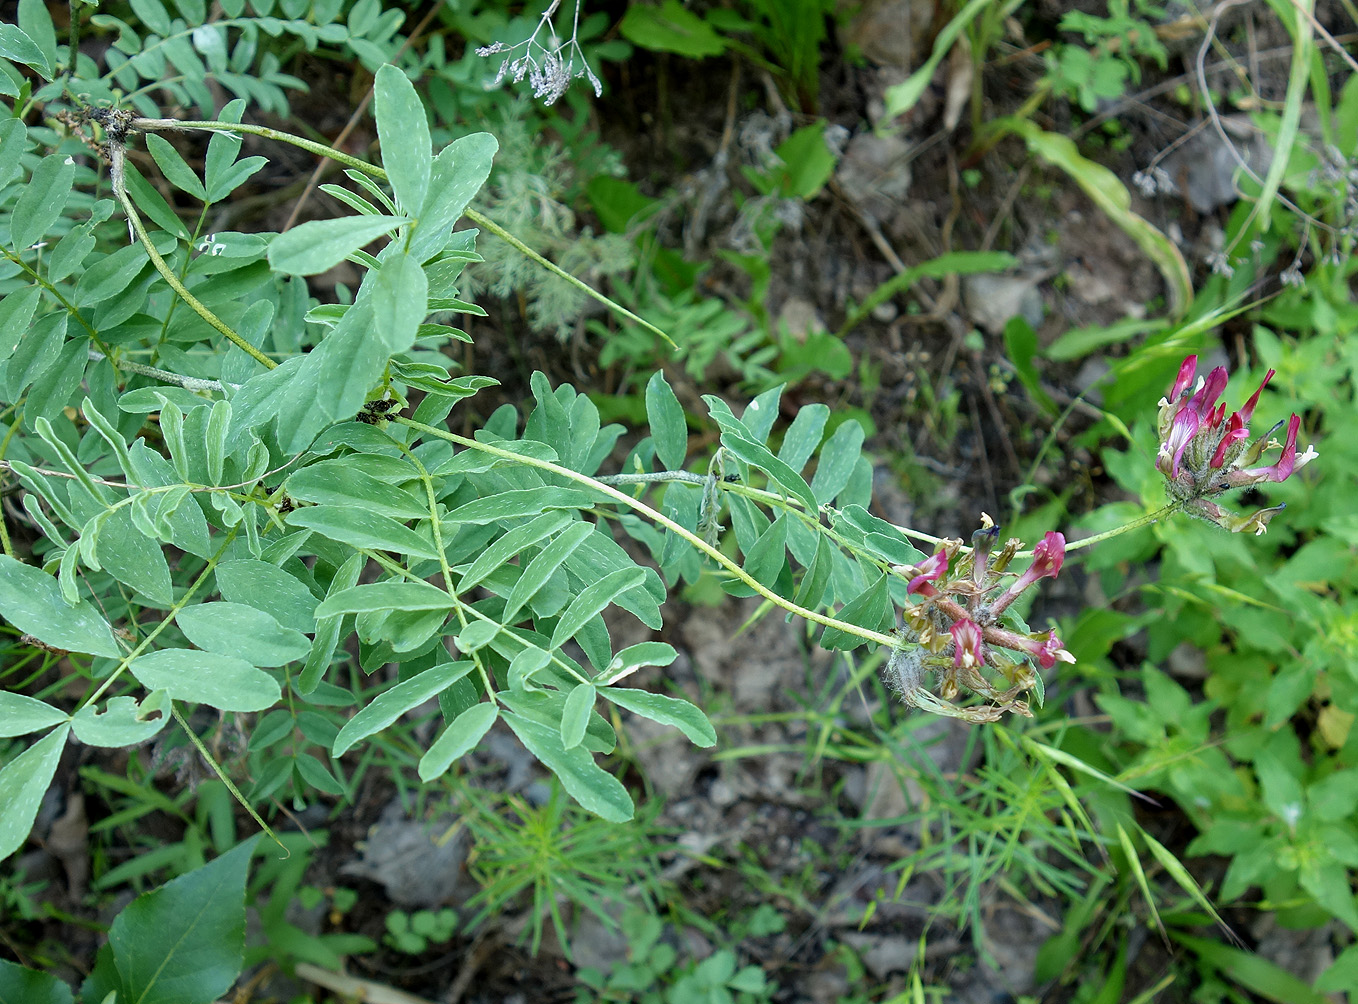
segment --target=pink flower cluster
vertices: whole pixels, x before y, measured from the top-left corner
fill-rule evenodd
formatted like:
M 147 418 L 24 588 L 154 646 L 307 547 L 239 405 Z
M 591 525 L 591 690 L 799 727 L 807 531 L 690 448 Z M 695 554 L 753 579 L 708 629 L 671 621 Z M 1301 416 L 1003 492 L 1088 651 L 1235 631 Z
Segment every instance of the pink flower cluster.
M 1275 373 L 1271 368 L 1244 406 L 1227 416 L 1225 403 L 1217 401 L 1228 383 L 1228 371 L 1220 365 L 1194 384 L 1198 356 L 1192 355 L 1185 359 L 1166 399 L 1161 399 L 1158 428 L 1160 444 L 1156 465 L 1166 479 L 1169 497 L 1182 503 L 1187 512 L 1235 532 L 1252 530 L 1257 534 L 1265 533 L 1268 523 L 1284 506 L 1269 507 L 1241 517 L 1217 505 L 1209 498 L 1230 490 L 1268 482 L 1282 482 L 1318 455 L 1312 446 L 1298 455 L 1296 445 L 1301 419 L 1293 413 L 1288 421 L 1285 443 L 1279 444 L 1270 437 L 1282 427 L 1281 421 L 1255 440 L 1248 443 L 1250 421 L 1261 394 Z M 1271 447 L 1282 451 L 1273 464 L 1260 465 L 1261 456 Z
M 927 654 L 921 667 L 940 672 L 939 695 L 947 701 L 963 690 L 984 696 L 996 704 L 994 718 L 1002 709 L 1028 715 L 1027 704 L 1016 698 L 1036 683 L 1027 659 L 1006 656 L 1005 651 L 1034 659 L 1044 669 L 1075 660 L 1054 632 L 1023 633 L 1001 625 L 1001 615 L 1020 594 L 1041 579 L 1057 576 L 1064 561 L 1065 539 L 1059 532 L 1047 532 L 1034 549 L 1031 566 L 1005 586 L 1001 576 L 1021 545 L 1013 539 L 991 558 L 999 530 L 986 516 L 983 528 L 974 535 L 971 553 L 962 555 L 961 540 L 946 541 L 935 554 L 914 566 L 896 566 L 894 570 L 909 577 L 907 592 L 923 601 L 903 610 L 909 640 L 917 642 Z M 998 671 L 1008 683 L 1007 689 L 997 690 L 982 670 Z

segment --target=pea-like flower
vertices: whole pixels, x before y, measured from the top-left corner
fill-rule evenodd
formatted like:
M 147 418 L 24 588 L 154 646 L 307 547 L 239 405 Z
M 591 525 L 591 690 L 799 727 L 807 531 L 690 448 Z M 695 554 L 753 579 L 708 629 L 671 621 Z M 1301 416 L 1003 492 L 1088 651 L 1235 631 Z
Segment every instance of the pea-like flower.
M 1270 369 L 1254 393 L 1241 408 L 1227 416 L 1225 402 L 1217 402 L 1229 381 L 1226 368 L 1218 366 L 1194 384 L 1198 356 L 1186 357 L 1166 399 L 1161 399 L 1158 428 L 1160 445 L 1155 465 L 1166 478 L 1168 495 L 1192 515 L 1205 519 L 1234 532 L 1251 530 L 1260 535 L 1283 505 L 1262 509 L 1245 517 L 1233 514 L 1210 500 L 1227 491 L 1266 482 L 1281 482 L 1318 455 L 1312 446 L 1299 455 L 1295 446 L 1301 419 L 1294 413 L 1288 422 L 1285 442 L 1280 444 L 1271 438 L 1283 425 L 1281 421 L 1250 443 L 1249 424 L 1262 393 L 1276 372 Z M 1262 456 L 1268 449 L 1281 450 L 1275 463 L 1259 465 Z

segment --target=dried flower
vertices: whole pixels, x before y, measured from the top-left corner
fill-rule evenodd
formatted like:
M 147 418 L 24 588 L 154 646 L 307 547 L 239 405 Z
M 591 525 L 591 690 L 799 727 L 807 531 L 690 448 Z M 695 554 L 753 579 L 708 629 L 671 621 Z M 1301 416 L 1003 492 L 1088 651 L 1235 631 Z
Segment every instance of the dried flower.
M 1211 502 L 1210 498 L 1230 490 L 1268 482 L 1281 482 L 1318 455 L 1312 446 L 1299 456 L 1295 447 L 1301 419 L 1294 413 L 1289 420 L 1285 442 L 1281 445 L 1271 438 L 1283 423 L 1279 422 L 1250 444 L 1248 425 L 1261 395 L 1276 372 L 1270 369 L 1254 393 L 1240 409 L 1227 416 L 1225 402 L 1217 403 L 1229 380 L 1226 368 L 1218 366 L 1192 386 L 1198 360 L 1195 354 L 1185 359 L 1167 398 L 1161 400 L 1158 426 L 1160 445 L 1155 465 L 1166 478 L 1168 495 L 1192 515 L 1208 520 L 1234 532 L 1249 530 L 1262 535 L 1270 519 L 1284 506 L 1267 508 L 1242 518 Z M 1258 466 L 1264 451 L 1277 448 L 1282 452 L 1273 464 Z
M 1002 614 L 1019 595 L 1041 579 L 1057 576 L 1063 564 L 1066 539 L 1058 532 L 1048 532 L 1033 550 L 1033 560 L 1026 570 L 1012 579 L 1004 571 L 1021 546 L 1013 539 L 995 553 L 999 532 L 991 519 L 983 514 L 983 527 L 974 535 L 972 552 L 963 554 L 960 540 L 945 540 L 934 554 L 915 565 L 893 567 L 893 571 L 907 579 L 906 592 L 920 601 L 905 608 L 902 652 L 912 653 L 909 660 L 894 653 L 887 666 L 888 681 L 909 704 L 976 721 L 994 720 L 1005 711 L 1028 715 L 1028 706 L 1018 696 L 1039 684 L 1028 658 L 1045 669 L 1074 659 L 1054 632 L 1024 633 L 1001 624 Z M 945 702 L 964 690 L 991 700 L 992 707 L 959 709 Z M 937 697 L 922 689 L 925 672 L 937 673 Z M 908 664 L 913 687 L 906 686 L 901 668 Z
M 477 55 L 484 57 L 502 53 L 506 55 L 488 89 L 499 85 L 507 76 L 517 84 L 527 77 L 536 97 L 551 105 L 562 96 L 574 79 L 584 78 L 591 84 L 597 97 L 602 95 L 602 85 L 585 58 L 578 44 L 579 0 L 575 6 L 571 37 L 564 42 L 558 38 L 551 21 L 562 0 L 553 0 L 541 17 L 537 27 L 528 39 L 511 46 L 499 41 L 477 49 Z M 539 43 L 538 36 L 546 29 L 550 44 Z M 522 48 L 524 52 L 516 57 L 512 54 Z

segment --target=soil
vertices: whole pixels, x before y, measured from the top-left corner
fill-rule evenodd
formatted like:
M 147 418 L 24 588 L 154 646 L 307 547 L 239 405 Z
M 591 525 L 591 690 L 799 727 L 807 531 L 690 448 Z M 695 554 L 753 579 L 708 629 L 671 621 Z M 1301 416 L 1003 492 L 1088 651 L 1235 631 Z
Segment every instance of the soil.
M 683 904 L 667 937 L 694 959 L 724 947 L 698 920 L 733 921 L 768 903 L 787 921 L 782 931 L 747 937 L 739 946 L 741 964 L 758 964 L 777 985 L 774 1002 L 888 1001 L 907 991 L 911 971 L 957 1004 L 1071 1000 L 1076 987 L 1032 982 L 1036 952 L 1061 929 L 1063 901 L 992 880 L 968 915 L 949 902 L 960 890 L 932 872 L 903 877 L 896 865 L 923 844 L 944 838 L 943 822 L 923 814 L 919 775 L 957 776 L 980 767 L 975 726 L 910 713 L 874 684 L 850 685 L 854 666 L 808 645 L 800 626 L 757 613 L 752 600 L 714 607 L 671 604 L 659 635 L 682 653 L 663 680 L 713 712 L 721 724 L 716 750 L 698 750 L 672 731 L 623 715 L 627 779 L 643 804 L 660 804 L 653 824 L 669 901 Z M 936 534 L 969 534 L 982 513 L 1007 514 L 1009 490 L 1025 482 L 1050 423 L 1012 376 L 1001 331 L 1011 316 L 1027 315 L 1044 346 L 1072 328 L 1155 314 L 1166 296 L 1160 275 L 1134 244 L 1063 175 L 1032 160 L 1017 139 L 977 148 L 964 111 L 956 127 L 946 128 L 950 63 L 894 135 L 873 135 L 885 89 L 917 65 L 945 15 L 928 4 L 880 0 L 840 25 L 822 60 L 817 112 L 844 130 L 846 157 L 831 184 L 777 240 L 766 307 L 770 317 L 815 317 L 836 329 L 849 308 L 898 271 L 953 250 L 1009 250 L 1020 265 L 993 283 L 925 280 L 884 304 L 848 335 L 854 376 L 838 382 L 815 374 L 787 393 L 787 408 L 814 401 L 864 411 L 874 423 L 878 515 Z M 721 191 L 700 234 L 676 228 L 669 243 L 709 259 L 730 245 L 742 165 L 814 116 L 785 104 L 773 79 L 728 59 L 693 62 L 639 51 L 607 72 L 608 97 L 595 106 L 599 129 L 646 191 L 660 194 L 705 171 Z M 346 912 L 295 910 L 294 922 L 313 931 L 348 931 L 382 941 L 391 910 L 451 906 L 464 913 L 478 886 L 469 876 L 467 831 L 442 844 L 431 838 L 456 828 L 457 806 L 419 805 L 370 773 L 353 805 L 314 809 L 293 823 L 330 833 L 304 881 L 358 890 L 358 904 Z M 591 916 L 569 914 L 572 960 L 549 930 L 536 956 L 525 948 L 532 906 L 525 901 L 419 956 L 387 949 L 351 960 L 351 973 L 429 1001 L 504 1004 L 577 1000 L 573 965 L 604 967 L 627 958 L 627 941 Z M 1201 31 L 1178 43 L 1164 72 L 1149 64 L 1132 94 L 1090 116 L 1052 99 L 1034 117 L 1043 128 L 1069 135 L 1126 182 L 1199 125 L 1200 117 L 1173 98 L 1179 84 L 1190 87 Z M 478 328 L 478 370 L 504 377 L 525 357 L 542 361 L 553 380 L 619 382 L 594 362 L 597 341 L 565 346 L 520 324 L 510 303 Z M 1030 95 L 1044 69 L 1037 51 L 1068 4 L 1038 4 L 1023 37 L 1008 31 L 984 69 L 984 120 L 1011 113 Z M 20 863 L 78 897 L 88 873 L 82 824 L 109 811 L 56 798 L 39 822 L 46 843 Z M 1200 281 L 1229 207 L 1133 192 L 1133 208 L 1177 240 Z M 1094 456 L 1070 445 L 1087 422 L 1077 408 L 1036 471 L 1037 484 L 1074 486 L 1067 505 L 1075 516 L 1115 497 Z M 537 802 L 545 796 L 542 772 L 509 736 L 495 732 L 472 760 L 477 785 Z M 876 764 L 817 753 L 817 715 L 843 689 L 851 693 L 835 713 L 847 728 L 868 731 L 882 721 L 901 762 Z M 1251 80 L 1264 98 L 1281 98 L 1287 63 L 1268 55 L 1288 41 L 1268 15 L 1255 13 L 1244 32 L 1220 31 L 1228 50 L 1242 52 L 1245 36 L 1258 57 Z M 1161 981 L 1172 963 L 1156 934 L 1132 939 L 1126 1000 Z M 1044 368 L 1044 388 L 1062 405 L 1086 391 L 1103 371 L 1097 363 Z M 1033 616 L 1040 622 L 1072 612 L 1084 601 L 1079 570 L 1072 568 Z M 354 101 L 318 98 L 295 109 L 326 136 L 338 134 Z M 717 392 L 738 404 L 743 389 L 716 373 L 701 387 L 674 366 L 666 370 L 682 401 Z M 306 986 L 268 969 L 241 1000 L 285 1000 Z M 1167 845 L 1181 850 L 1193 833 L 1176 811 L 1145 819 Z M 737 269 L 718 264 L 706 281 L 714 295 L 745 296 L 747 279 Z M 270 183 L 293 187 L 310 173 L 312 161 L 285 153 Z M 48 922 L 48 931 L 83 956 L 96 944 L 81 926 Z M 62 768 L 71 791 L 80 765 L 119 772 L 120 764 L 92 756 Z M 621 620 L 613 626 L 615 646 L 652 636 Z M 171 764 L 161 777 L 171 796 L 194 779 Z M 956 422 L 940 422 L 931 404 L 957 394 Z M 178 840 L 176 824 L 153 814 L 144 823 Z M 293 72 L 332 82 L 333 67 L 308 65 Z M 360 153 L 372 132 L 362 125 L 350 141 Z M 507 400 L 527 395 L 511 378 L 501 392 Z M 1204 882 L 1220 867 L 1198 860 Z M 1171 989 L 1156 1000 L 1188 1000 Z M 658 672 L 633 685 L 658 686 Z M 857 38 L 862 57 L 844 51 Z

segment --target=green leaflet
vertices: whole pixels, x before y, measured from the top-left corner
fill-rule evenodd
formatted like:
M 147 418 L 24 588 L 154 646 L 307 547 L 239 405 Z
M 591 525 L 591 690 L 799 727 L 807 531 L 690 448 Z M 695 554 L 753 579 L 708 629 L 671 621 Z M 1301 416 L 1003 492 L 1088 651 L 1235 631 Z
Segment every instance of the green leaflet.
M 583 745 L 565 750 L 559 734 L 534 721 L 512 712 L 505 712 L 502 716 L 530 752 L 560 779 L 567 792 L 584 808 L 611 822 L 625 822 L 633 817 L 635 810 L 630 796 L 619 781 L 596 764 L 590 752 Z
M 680 729 L 696 746 L 710 747 L 716 744 L 716 733 L 706 715 L 691 702 L 636 689 L 606 687 L 599 689 L 599 694 L 609 701 L 645 718 Z
M 270 266 L 280 272 L 304 276 L 315 275 L 336 265 L 357 250 L 410 221 L 409 217 L 384 215 L 351 217 L 306 222 L 274 238 L 269 244 L 268 259 Z
M 384 167 L 400 208 L 409 213 L 418 213 L 424 203 L 429 186 L 432 163 L 431 139 L 425 109 L 411 82 L 401 70 L 390 63 L 385 63 L 377 71 L 374 81 L 374 110 Z
M 888 588 L 888 577 L 884 574 L 835 614 L 837 619 L 876 631 L 884 631 L 890 627 L 893 619 Z M 826 627 L 820 641 L 822 647 L 834 650 L 851 649 L 867 643 L 864 639 L 834 627 Z
M 426 670 L 380 694 L 346 723 L 334 740 L 331 753 L 337 759 L 356 743 L 390 725 L 404 713 L 436 696 L 472 670 L 475 664 L 470 661 L 447 662 Z
M 165 690 L 173 699 L 212 706 L 224 711 L 252 712 L 268 709 L 281 698 L 279 683 L 266 672 L 237 657 L 184 649 L 163 649 L 139 657 L 128 664 L 132 674 L 148 690 Z
M 287 521 L 290 525 L 310 528 L 326 536 L 355 548 L 368 548 L 389 551 L 426 558 L 437 558 L 437 552 L 429 539 L 392 518 L 359 507 L 334 505 L 316 505 L 297 509 L 287 515 Z
M 0 614 L 16 628 L 58 649 L 114 658 L 121 655 L 110 627 L 93 605 L 84 600 L 69 605 L 62 596 L 57 580 L 38 569 L 0 554 Z
M 421 759 L 418 768 L 420 779 L 426 783 L 442 775 L 458 759 L 474 748 L 499 718 L 499 707 L 493 702 L 483 702 L 475 705 L 458 715 L 435 741 Z
M 657 456 L 666 470 L 682 470 L 687 455 L 688 433 L 683 410 L 661 370 L 656 370 L 647 384 L 645 392 L 646 409 Z
M 176 622 L 190 642 L 204 650 L 222 655 L 239 657 L 257 667 L 273 667 L 306 658 L 311 650 L 311 643 L 302 633 L 283 626 L 269 614 L 247 605 L 223 601 L 200 604 L 184 608 L 176 615 Z
M 63 725 L 36 742 L 0 768 L 0 861 L 9 856 L 22 845 L 32 827 L 40 803 L 50 784 L 60 759 L 61 752 L 70 731 L 70 725 Z

